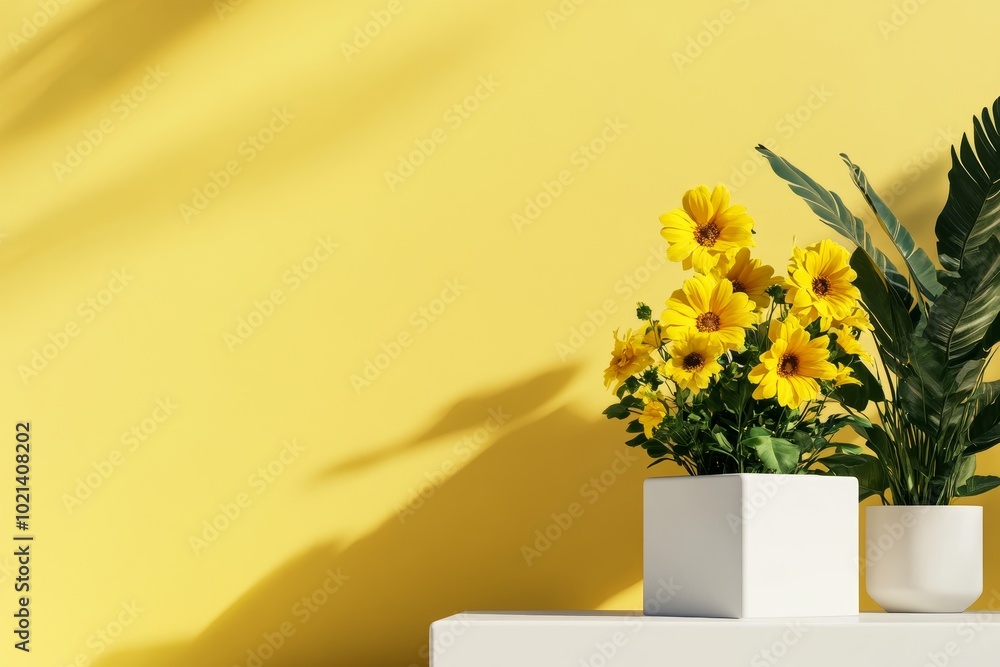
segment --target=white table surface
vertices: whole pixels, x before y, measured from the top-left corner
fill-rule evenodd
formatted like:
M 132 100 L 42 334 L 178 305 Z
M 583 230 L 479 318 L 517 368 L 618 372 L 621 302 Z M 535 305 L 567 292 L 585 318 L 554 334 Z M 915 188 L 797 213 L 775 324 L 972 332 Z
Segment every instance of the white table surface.
M 851 617 L 741 620 L 726 619 L 646 617 L 637 612 L 467 612 L 431 624 L 431 667 L 720 667 L 996 667 L 1000 667 L 1000 614 L 974 611 L 961 614 L 901 614 L 867 613 Z

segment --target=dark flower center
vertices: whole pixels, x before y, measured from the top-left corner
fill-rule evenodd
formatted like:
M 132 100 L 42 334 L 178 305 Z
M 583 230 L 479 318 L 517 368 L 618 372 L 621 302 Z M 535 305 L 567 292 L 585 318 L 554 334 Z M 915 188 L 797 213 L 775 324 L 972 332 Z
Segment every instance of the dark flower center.
M 696 318 L 696 326 L 699 331 L 704 332 L 714 332 L 720 330 L 721 321 L 718 315 L 712 312 L 708 312 L 700 315 Z
M 720 229 L 714 221 L 707 224 L 697 227 L 694 233 L 694 237 L 697 243 L 706 247 L 713 247 L 720 236 Z
M 747 289 L 743 283 L 737 280 L 733 281 L 732 280 L 733 290 L 734 293 L 747 293 Z
M 819 296 L 825 296 L 830 290 L 830 281 L 826 278 L 821 276 L 816 278 L 812 282 L 812 289 L 815 294 Z
M 703 356 L 697 352 L 691 352 L 683 358 L 682 363 L 684 370 L 691 372 L 701 369 L 704 365 L 705 361 Z
M 789 354 L 785 354 L 781 358 L 778 370 L 779 377 L 788 377 L 796 374 L 798 369 L 799 361 L 795 355 Z

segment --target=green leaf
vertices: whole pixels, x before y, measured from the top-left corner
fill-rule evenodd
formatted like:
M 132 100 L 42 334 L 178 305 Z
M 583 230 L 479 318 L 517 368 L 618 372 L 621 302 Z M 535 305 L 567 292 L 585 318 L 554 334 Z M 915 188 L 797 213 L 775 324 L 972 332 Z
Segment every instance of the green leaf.
M 827 456 L 819 461 L 828 467 L 854 467 L 866 464 L 868 455 L 861 454 L 840 453 Z
M 974 117 L 974 152 L 967 135 L 963 135 L 959 153 L 952 147 L 952 165 L 949 175 L 950 188 L 948 198 L 936 224 L 939 260 L 945 269 L 955 271 L 962 270 L 971 252 L 1000 232 L 1000 129 L 997 124 L 1000 120 L 1000 97 L 992 104 L 992 119 L 988 108 L 983 108 L 981 121 Z
M 911 235 L 869 184 L 864 172 L 850 160 L 846 154 L 841 152 L 840 156 L 848 166 L 853 180 L 889 237 L 893 242 L 906 264 L 910 274 L 921 293 L 932 302 L 943 291 L 937 279 L 936 268 L 925 250 L 917 246 Z
M 730 453 L 734 450 L 732 445 L 721 430 L 717 429 L 718 430 L 713 430 L 712 434 L 721 451 L 726 453 Z
M 602 413 L 607 416 L 608 419 L 626 419 L 631 414 L 627 406 L 620 403 L 609 406 Z
M 846 443 L 837 443 L 836 450 L 837 448 L 837 453 L 854 454 L 861 454 L 863 451 L 863 447 L 854 444 Z
M 856 463 L 852 465 L 845 465 L 834 463 L 828 465 L 826 459 L 820 461 L 829 467 L 831 473 L 838 476 L 853 476 L 858 480 L 859 490 L 859 501 L 874 495 L 878 495 L 884 499 L 885 493 L 889 485 L 888 480 L 884 466 L 878 458 L 867 454 L 857 455 Z
M 792 433 L 792 439 L 801 454 L 805 454 L 813 451 L 814 441 L 812 437 L 807 433 L 802 431 L 797 430 Z
M 626 428 L 626 431 L 632 433 L 639 433 L 644 432 L 644 428 L 642 424 L 637 419 L 630 422 L 629 423 Z
M 767 470 L 783 474 L 789 474 L 798 464 L 800 454 L 799 449 L 795 444 L 783 439 L 766 436 L 754 436 L 743 440 L 743 444 L 755 451 Z
M 971 423 L 969 431 L 970 443 L 965 450 L 965 454 L 975 454 L 986 450 L 1000 443 L 1000 396 L 995 396 L 992 401 L 979 406 L 978 413 Z
M 882 358 L 892 371 L 897 373 L 907 362 L 909 340 L 913 335 L 913 325 L 905 304 L 897 298 L 895 292 L 889 289 L 878 268 L 867 255 L 859 248 L 851 255 L 851 266 L 857 274 L 855 284 L 859 289 L 874 329 L 873 334 L 882 354 Z
M 972 396 L 986 360 L 971 360 L 957 367 L 948 367 L 942 350 L 923 338 L 915 337 L 910 344 L 910 367 L 914 372 L 901 379 L 897 390 L 899 401 L 905 410 L 911 425 L 916 426 L 928 434 L 936 436 L 961 418 L 961 410 L 955 408 Z
M 959 280 L 950 285 L 934 304 L 923 336 L 944 350 L 948 365 L 958 364 L 970 359 L 986 356 L 982 343 L 1000 312 L 1000 239 L 992 238 L 976 251 L 967 257 Z
M 955 483 L 956 487 L 962 487 L 973 477 L 976 469 L 976 456 L 963 456 L 958 460 L 954 475 Z
M 908 311 L 913 300 L 907 279 L 902 276 L 890 260 L 875 246 L 862 221 L 851 213 L 838 194 L 825 189 L 799 169 L 761 144 L 757 149 L 769 162 L 776 175 L 788 182 L 792 191 L 803 199 L 820 220 L 854 243 L 864 251 L 885 278 L 890 287 Z
M 981 494 L 1000 486 L 1000 477 L 994 476 L 979 476 L 977 475 L 970 478 L 963 486 L 959 487 L 956 491 L 957 496 L 962 497 L 967 497 Z
M 643 432 L 633 438 L 626 441 L 625 444 L 628 446 L 633 447 L 641 445 L 648 440 Z

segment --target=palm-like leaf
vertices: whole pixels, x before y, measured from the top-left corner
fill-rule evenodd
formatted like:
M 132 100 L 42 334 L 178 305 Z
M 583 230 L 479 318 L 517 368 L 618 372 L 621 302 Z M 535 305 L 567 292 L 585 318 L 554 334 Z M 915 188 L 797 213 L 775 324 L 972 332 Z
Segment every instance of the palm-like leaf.
M 987 353 L 983 348 L 983 342 L 1000 313 L 1000 240 L 994 237 L 964 259 L 964 265 L 959 279 L 953 282 L 936 301 L 922 335 L 941 348 L 949 365 L 959 364 L 968 359 L 984 357 Z
M 942 293 L 942 287 L 937 279 L 937 271 L 926 251 L 917 246 L 913 238 L 875 191 L 871 188 L 867 178 L 862 170 L 850 160 L 843 152 L 840 156 L 849 168 L 854 182 L 902 257 L 918 289 L 928 300 L 933 301 Z
M 874 329 L 874 335 L 882 352 L 882 358 L 888 369 L 898 375 L 902 373 L 902 369 L 908 362 L 909 342 L 914 332 L 913 326 L 907 311 L 895 292 L 889 289 L 884 278 L 869 256 L 860 247 L 852 254 L 850 264 L 857 274 L 855 283 L 862 295 L 862 301 L 869 313 Z
M 820 220 L 853 242 L 869 256 L 908 311 L 913 301 L 908 281 L 896 268 L 886 255 L 876 248 L 862 221 L 851 213 L 838 194 L 825 189 L 799 169 L 761 144 L 757 149 L 768 161 L 775 174 L 789 183 L 791 190 L 805 201 Z
M 992 118 L 989 109 L 983 108 L 982 119 L 974 118 L 974 152 L 967 135 L 963 135 L 960 154 L 952 147 L 952 167 L 949 173 L 950 189 L 948 199 L 937 221 L 936 227 L 939 259 L 946 270 L 955 271 L 962 269 L 966 260 L 974 250 L 1000 232 L 1000 111 L 1000 97 L 992 105 Z

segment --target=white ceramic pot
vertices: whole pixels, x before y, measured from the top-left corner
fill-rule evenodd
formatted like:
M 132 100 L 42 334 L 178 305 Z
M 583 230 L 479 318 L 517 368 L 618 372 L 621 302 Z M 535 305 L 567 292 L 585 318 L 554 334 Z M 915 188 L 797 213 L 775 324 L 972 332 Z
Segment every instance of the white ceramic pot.
M 872 599 L 888 612 L 962 612 L 974 603 L 983 591 L 983 514 L 981 506 L 873 506 L 866 509 L 866 588 Z
M 859 610 L 858 549 L 858 487 L 856 478 L 809 475 L 729 474 L 693 477 L 663 477 L 646 479 L 644 487 L 644 610 L 647 615 L 749 618 L 857 615 Z

